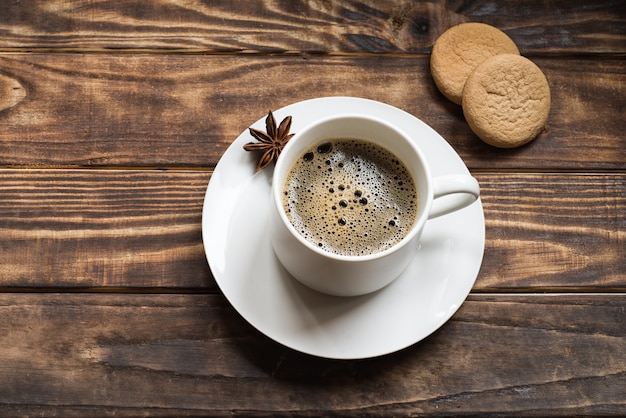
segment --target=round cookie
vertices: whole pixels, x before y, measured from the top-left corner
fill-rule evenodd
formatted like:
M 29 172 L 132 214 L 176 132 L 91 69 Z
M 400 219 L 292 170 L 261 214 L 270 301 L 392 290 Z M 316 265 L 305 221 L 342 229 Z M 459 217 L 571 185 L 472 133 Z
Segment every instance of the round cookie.
M 491 57 L 479 64 L 467 79 L 463 92 L 462 105 L 464 116 L 473 132 L 488 144 L 502 148 L 511 148 L 523 145 L 534 139 L 545 128 L 550 108 L 550 90 L 545 75 L 532 61 L 519 55 L 505 54 Z
M 466 80 L 475 67 L 487 58 L 495 55 L 507 53 L 520 55 L 516 45 L 505 33 L 494 27 L 486 24 L 475 22 L 470 22 L 457 25 L 450 28 L 437 39 L 432 50 L 430 64 L 431 74 L 438 89 L 450 100 L 457 104 L 461 105 L 463 88 Z

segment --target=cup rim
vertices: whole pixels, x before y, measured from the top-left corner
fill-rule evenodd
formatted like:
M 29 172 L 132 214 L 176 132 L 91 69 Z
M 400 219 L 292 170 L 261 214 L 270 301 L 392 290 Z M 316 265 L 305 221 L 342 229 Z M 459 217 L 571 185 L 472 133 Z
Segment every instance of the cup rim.
M 307 125 L 296 133 L 292 139 L 285 145 L 276 163 L 272 177 L 272 198 L 280 219 L 289 232 L 293 236 L 304 246 L 315 253 L 327 258 L 343 262 L 359 263 L 379 259 L 396 252 L 413 241 L 414 237 L 420 232 L 428 217 L 433 198 L 432 193 L 432 176 L 427 162 L 423 154 L 412 139 L 403 131 L 384 120 L 376 117 L 355 113 L 341 113 L 321 118 Z M 339 119 L 350 119 L 348 118 L 362 119 L 378 123 L 393 131 L 406 142 L 416 155 L 422 166 L 425 176 L 427 190 L 421 193 L 419 201 L 419 212 L 408 233 L 396 244 L 384 250 L 364 255 L 346 255 L 333 253 L 322 249 L 314 245 L 297 231 L 287 216 L 282 203 L 282 187 L 285 179 L 278 179 L 279 174 L 282 170 L 282 166 L 294 164 L 295 160 L 288 162 L 282 157 L 285 152 L 296 146 L 297 138 L 318 126 Z M 413 169 L 402 159 L 413 177 L 414 182 L 418 185 Z M 422 207 L 422 195 L 427 198 Z M 367 138 L 357 138 L 367 141 Z M 377 145 L 385 147 L 382 143 Z M 318 142 L 312 142 L 312 146 Z M 288 166 L 286 173 L 290 170 Z

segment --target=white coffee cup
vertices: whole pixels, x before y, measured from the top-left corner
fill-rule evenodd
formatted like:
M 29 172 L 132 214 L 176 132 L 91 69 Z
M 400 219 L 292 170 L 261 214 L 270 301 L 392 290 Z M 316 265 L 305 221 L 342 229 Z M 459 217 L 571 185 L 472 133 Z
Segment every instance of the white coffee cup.
M 424 155 L 407 135 L 383 120 L 359 114 L 342 114 L 319 120 L 297 132 L 284 148 L 275 166 L 272 182 L 272 200 L 269 222 L 271 243 L 280 262 L 291 275 L 303 284 L 322 293 L 338 296 L 353 296 L 367 294 L 383 288 L 399 276 L 415 255 L 423 228 L 428 220 L 464 208 L 479 198 L 479 184 L 471 175 L 455 175 L 432 178 Z M 294 227 L 285 212 L 283 204 L 283 189 L 287 175 L 296 161 L 316 146 L 333 138 L 355 138 L 376 143 L 395 154 L 405 165 L 413 177 L 417 190 L 419 206 L 415 220 L 407 235 L 392 247 L 372 254 L 352 256 L 334 254 L 318 247 L 304 238 Z M 432 204 L 437 198 L 437 206 Z

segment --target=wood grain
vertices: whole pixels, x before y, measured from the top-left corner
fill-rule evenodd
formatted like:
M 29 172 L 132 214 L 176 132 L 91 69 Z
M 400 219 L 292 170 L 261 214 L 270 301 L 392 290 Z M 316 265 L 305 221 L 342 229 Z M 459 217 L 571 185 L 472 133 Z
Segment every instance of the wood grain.
M 233 140 L 267 112 L 301 100 L 324 96 L 354 96 L 383 101 L 415 115 L 430 125 L 452 144 L 471 169 L 609 170 L 626 168 L 626 121 L 623 116 L 626 105 L 626 61 L 590 59 L 535 59 L 536 63 L 544 70 L 552 89 L 552 108 L 546 130 L 528 146 L 511 150 L 501 150 L 486 145 L 470 132 L 459 107 L 448 102 L 436 89 L 429 72 L 429 59 L 424 57 L 217 56 L 161 55 L 0 54 L 0 75 L 16 80 L 26 91 L 25 97 L 16 105 L 0 112 L 0 165 L 7 167 L 177 167 L 200 168 L 213 167 Z
M 111 51 L 120 49 L 207 52 L 262 52 L 385 53 L 428 53 L 437 37 L 450 26 L 467 21 L 479 21 L 496 26 L 508 33 L 525 54 L 563 53 L 567 54 L 594 53 L 624 54 L 626 46 L 626 35 L 623 30 L 626 14 L 626 9 L 620 0 L 598 0 L 582 7 L 570 0 L 509 2 L 477 1 L 468 2 L 439 0 L 426 2 L 378 0 L 352 1 L 338 1 L 306 0 L 282 2 L 259 0 L 233 2 L 225 1 L 206 3 L 197 2 L 135 1 L 120 3 L 112 1 L 91 2 L 87 1 L 32 0 L 4 2 L 0 16 L 0 49 Z
M 479 174 L 479 179 L 486 220 L 486 239 L 485 258 L 476 288 L 482 291 L 509 289 L 522 289 L 547 290 L 558 287 L 561 291 L 581 289 L 594 283 L 600 288 L 624 290 L 626 280 L 626 176 L 616 175 L 503 174 L 487 175 Z
M 299 416 L 326 415 L 330 410 L 339 415 L 394 416 L 479 414 L 483 416 L 559 416 L 585 414 L 620 414 L 626 407 L 622 389 L 626 383 L 625 295 L 472 295 L 450 322 L 424 341 L 398 353 L 380 358 L 354 362 L 331 361 L 307 356 L 289 350 L 252 330 L 219 295 L 0 294 L 0 410 L 3 416 L 33 415 L 96 416 L 108 415 L 135 416 L 146 410 L 152 415 L 186 415 Z
M 216 286 L 208 268 L 202 244 L 201 221 L 203 199 L 211 173 L 178 171 L 64 170 L 1 170 L 0 176 L 0 288 L 7 290 L 23 288 L 60 289 L 144 289 L 165 288 L 216 291 Z M 486 243 L 483 264 L 474 291 L 489 291 L 559 290 L 580 292 L 626 290 L 626 174 L 527 174 L 481 173 L 476 175 L 480 183 L 486 222 Z
M 0 176 L 0 287 L 24 287 L 39 286 L 69 288 L 177 288 L 214 286 L 204 254 L 201 231 L 202 205 L 210 174 L 201 172 L 122 171 L 21 170 L 2 170 Z

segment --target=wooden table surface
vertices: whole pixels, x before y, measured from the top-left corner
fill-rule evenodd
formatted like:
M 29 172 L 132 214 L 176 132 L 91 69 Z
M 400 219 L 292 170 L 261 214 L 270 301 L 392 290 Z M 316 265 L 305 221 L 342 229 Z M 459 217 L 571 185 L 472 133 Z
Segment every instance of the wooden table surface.
M 626 415 L 626 4 L 621 0 L 433 1 L 165 1 L 115 1 L 8 0 L 0 2 L 0 416 L 230 416 L 406 416 L 435 415 L 525 416 Z M 446 138 L 481 184 L 486 226 L 484 261 L 472 292 L 454 317 L 429 338 L 399 352 L 372 360 L 344 361 L 315 358 L 291 350 L 267 338 L 242 319 L 221 293 L 205 260 L 201 232 L 203 198 L 214 167 L 233 139 L 267 112 L 304 99 L 339 95 L 363 97 L 388 103 L 419 117 Z M 429 71 L 429 54 L 436 38 L 448 27 L 466 21 L 480 21 L 500 28 L 544 71 L 551 87 L 552 105 L 547 128 L 533 143 L 519 149 L 501 150 L 487 146 L 471 133 L 458 106 L 451 104 L 436 90 Z

